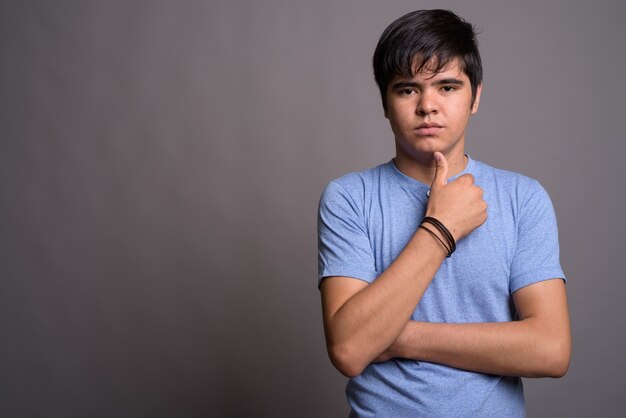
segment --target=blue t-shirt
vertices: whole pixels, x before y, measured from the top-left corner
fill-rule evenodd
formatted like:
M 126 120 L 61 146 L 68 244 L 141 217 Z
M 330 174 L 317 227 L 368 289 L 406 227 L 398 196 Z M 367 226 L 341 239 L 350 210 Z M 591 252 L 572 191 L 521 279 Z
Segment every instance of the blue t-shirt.
M 494 168 L 468 158 L 468 163 L 462 174 L 472 173 L 476 184 L 484 190 L 483 198 L 488 206 L 488 217 L 485 223 L 457 243 L 456 253 L 445 259 L 412 315 L 412 319 L 419 321 L 453 323 L 513 321 L 517 317 L 511 294 L 520 288 L 544 280 L 565 277 L 560 265 L 556 218 L 549 196 L 538 182 L 523 175 Z M 368 170 L 349 174 L 329 183 L 320 200 L 318 224 L 319 254 L 319 284 L 325 276 L 347 276 L 371 283 L 387 268 L 403 249 L 418 227 L 426 209 L 429 186 L 404 175 L 392 161 Z M 394 359 L 383 363 L 370 364 L 358 377 L 349 380 L 346 392 L 354 417 L 522 417 L 525 413 L 521 378 L 490 375 L 457 369 L 438 364 L 401 359 Z

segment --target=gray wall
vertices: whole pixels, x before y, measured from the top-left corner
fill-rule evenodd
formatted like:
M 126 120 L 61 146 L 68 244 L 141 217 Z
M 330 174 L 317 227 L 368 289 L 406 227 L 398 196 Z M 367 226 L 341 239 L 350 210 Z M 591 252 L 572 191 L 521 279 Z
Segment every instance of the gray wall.
M 625 279 L 624 187 L 619 168 L 624 159 L 625 84 L 623 80 L 626 4 L 622 1 L 423 1 L 100 1 L 3 1 L 0 11 L 0 417 L 345 417 L 344 380 L 331 366 L 325 352 L 316 277 L 316 212 L 319 193 L 329 180 L 351 170 L 366 168 L 393 157 L 393 138 L 384 118 L 370 68 L 370 56 L 380 33 L 391 20 L 415 8 L 450 7 L 483 29 L 479 38 L 485 66 L 485 85 L 480 112 L 473 120 L 467 140 L 469 153 L 476 159 L 534 176 L 549 190 L 557 210 L 574 333 L 574 352 L 569 374 L 561 380 L 526 380 L 528 412 L 531 417 L 615 416 L 626 392 Z

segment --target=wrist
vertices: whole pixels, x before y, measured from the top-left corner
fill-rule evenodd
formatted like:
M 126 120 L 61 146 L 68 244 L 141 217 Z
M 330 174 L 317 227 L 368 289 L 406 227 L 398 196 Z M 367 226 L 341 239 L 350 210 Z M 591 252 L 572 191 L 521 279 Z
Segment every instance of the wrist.
M 426 245 L 429 248 L 433 248 L 436 253 L 441 255 L 443 260 L 447 255 L 448 251 L 446 247 L 439 238 L 432 235 L 436 233 L 436 230 L 433 228 L 429 228 L 433 231 L 430 234 L 426 229 L 420 225 L 418 228 L 411 241 L 413 246 L 417 249 L 422 248 Z
M 461 232 L 457 226 L 455 222 L 452 221 L 445 216 L 438 215 L 438 214 L 426 212 L 423 218 L 431 217 L 436 219 L 440 221 L 448 230 L 451 234 L 455 241 L 458 242 L 463 236 Z
M 419 360 L 419 343 L 421 339 L 419 328 L 420 323 L 410 319 L 400 334 L 397 338 L 392 347 L 390 347 L 393 357 L 406 359 Z
M 427 215 L 422 221 L 420 228 L 424 229 L 428 233 L 442 245 L 446 251 L 448 259 L 456 249 L 456 239 L 449 230 L 439 219 Z

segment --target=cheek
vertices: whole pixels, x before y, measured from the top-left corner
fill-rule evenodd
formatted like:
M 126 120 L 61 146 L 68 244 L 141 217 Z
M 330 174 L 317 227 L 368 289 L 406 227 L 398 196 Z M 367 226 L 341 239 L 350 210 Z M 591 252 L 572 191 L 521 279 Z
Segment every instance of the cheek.
M 471 109 L 469 103 L 461 103 L 454 107 L 453 111 L 455 116 L 455 120 L 459 123 L 463 123 L 467 121 L 471 115 L 472 110 Z
M 390 121 L 393 121 L 393 125 L 401 126 L 405 125 L 411 122 L 412 118 L 412 114 L 410 110 L 405 107 L 397 107 L 393 109 L 391 114 Z
M 392 132 L 397 135 L 398 134 L 402 131 L 402 125 L 398 123 L 398 120 L 394 118 L 389 118 L 389 121 Z

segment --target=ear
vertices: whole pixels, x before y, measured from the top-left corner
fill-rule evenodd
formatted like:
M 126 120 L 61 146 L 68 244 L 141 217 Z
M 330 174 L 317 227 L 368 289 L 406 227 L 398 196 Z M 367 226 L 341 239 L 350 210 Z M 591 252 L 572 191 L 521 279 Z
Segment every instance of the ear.
M 480 100 L 482 89 L 482 83 L 477 86 L 475 98 L 471 108 L 471 114 L 475 114 L 478 111 Z

